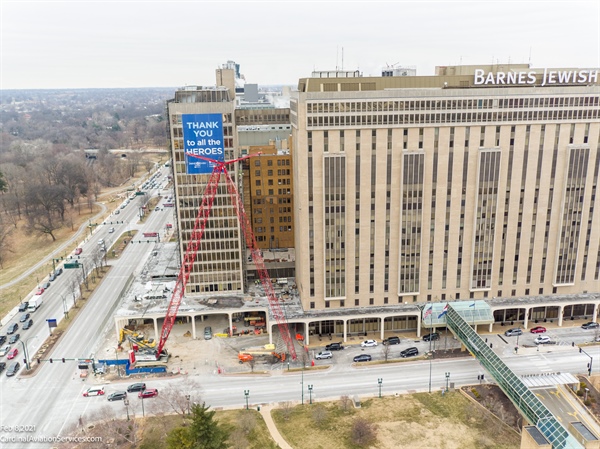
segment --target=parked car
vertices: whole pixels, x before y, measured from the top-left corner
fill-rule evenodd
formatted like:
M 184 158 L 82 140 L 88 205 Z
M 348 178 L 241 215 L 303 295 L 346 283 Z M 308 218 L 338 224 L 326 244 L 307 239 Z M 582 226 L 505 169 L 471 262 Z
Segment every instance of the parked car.
M 546 332 L 546 328 L 542 326 L 537 326 L 533 328 L 532 328 L 530 332 L 533 333 L 544 333 Z
M 546 336 L 539 336 L 534 339 L 534 343 L 539 345 L 540 344 L 547 344 L 551 342 L 551 341 L 550 337 Z
M 587 323 L 586 323 L 581 326 L 583 330 L 584 329 L 594 329 L 599 327 L 599 324 L 595 322 L 589 322 Z
M 20 322 L 22 323 L 26 321 L 30 318 L 30 313 L 26 313 L 22 314 L 20 318 Z
M 55 276 L 59 276 L 63 273 L 63 269 L 61 268 L 57 268 L 54 273 L 55 273 Z
M 367 362 L 372 360 L 372 359 L 371 355 L 367 354 L 362 354 L 355 356 L 353 359 L 354 362 Z
M 50 282 L 46 282 L 42 284 L 42 288 L 45 290 L 46 290 L 51 286 Z
M 33 321 L 34 320 L 30 319 L 28 321 L 24 323 L 22 329 L 25 330 L 26 330 L 32 327 L 33 323 Z
M 19 304 L 18 312 L 24 312 L 26 311 L 29 304 L 28 301 L 26 301 Z
M 419 353 L 417 348 L 415 347 L 410 347 L 400 352 L 400 357 L 405 358 L 415 356 L 419 355 L 417 354 Z
M 400 338 L 396 336 L 393 336 L 386 339 L 384 339 L 382 343 L 385 345 L 393 345 L 400 344 Z
M 83 394 L 84 397 L 95 396 L 101 396 L 105 394 L 105 390 L 104 387 L 91 387 L 93 388 L 88 388 Z
M 315 357 L 317 360 L 326 359 L 330 359 L 334 356 L 333 355 L 331 351 L 322 351 L 318 353 L 317 353 Z
M 98 243 L 98 245 L 102 246 L 104 245 L 104 241 L 103 239 L 99 239 L 97 243 Z
M 18 348 L 13 348 L 7 355 L 7 359 L 9 360 L 13 359 L 17 356 L 19 352 Z
M 138 393 L 138 398 L 144 398 L 142 399 L 158 396 L 158 389 L 153 389 L 155 388 L 151 389 L 147 389 Z
M 74 254 L 76 255 L 80 255 L 82 252 L 82 248 L 76 248 Z
M 56 279 L 56 274 L 53 272 L 49 274 L 49 281 L 52 282 Z
M 35 295 L 38 296 L 43 294 L 45 290 L 45 288 L 41 287 L 39 287 L 36 291 Z
M 128 386 L 127 388 L 127 392 L 133 392 L 144 391 L 146 388 L 146 384 L 144 383 L 135 383 L 133 384 Z
M 514 329 L 510 329 L 505 332 L 505 336 L 509 336 L 507 337 L 514 336 L 518 336 L 523 334 L 522 329 L 518 328 L 512 328 Z
M 428 334 L 424 336 L 423 336 L 422 340 L 425 341 L 432 341 L 439 340 L 440 336 L 439 337 L 439 333 L 435 332 L 433 333 Z
M 6 367 L 6 363 L 4 362 L 0 362 L 0 374 Z
M 115 392 L 109 395 L 107 399 L 109 400 L 107 401 L 123 400 L 127 397 L 127 393 L 123 391 L 118 391 L 120 392 Z
M 0 345 L 4 344 L 6 342 L 7 338 L 6 336 L 2 335 L 0 335 Z
M 9 367 L 6 373 L 6 376 L 9 377 L 16 375 L 20 367 L 20 366 L 19 362 L 13 362 Z
M 9 344 L 13 344 L 17 342 L 19 340 L 20 336 L 19 332 L 11 336 L 8 342 Z
M 3 346 L 5 347 L 0 348 L 0 357 L 4 357 L 6 355 L 10 352 L 11 346 L 9 345 Z
M 366 340 L 362 342 L 361 343 L 361 347 L 372 347 L 377 346 L 377 341 L 375 340 Z
M 212 337 L 212 329 L 210 326 L 206 326 L 204 329 L 204 339 L 206 340 L 210 340 Z
M 120 214 L 120 210 L 118 209 L 114 211 L 115 216 L 116 215 Z
M 8 327 L 7 332 L 8 335 L 13 334 L 19 329 L 19 325 L 16 323 L 14 323 Z
M 326 345 L 325 349 L 329 351 L 338 350 L 343 350 L 344 348 L 345 347 L 341 344 L 343 343 L 333 343 Z

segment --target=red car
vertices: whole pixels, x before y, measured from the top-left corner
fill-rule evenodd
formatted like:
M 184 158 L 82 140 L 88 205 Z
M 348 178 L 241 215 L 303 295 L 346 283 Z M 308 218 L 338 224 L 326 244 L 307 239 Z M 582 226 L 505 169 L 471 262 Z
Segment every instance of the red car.
M 546 328 L 541 326 L 537 326 L 537 327 L 532 328 L 530 332 L 533 333 L 544 333 L 546 332 Z
M 40 295 L 44 293 L 45 289 L 43 287 L 39 287 L 36 292 L 35 295 Z
M 80 255 L 82 252 L 82 248 L 76 248 L 75 253 L 75 255 Z
M 14 348 L 8 353 L 7 358 L 8 359 L 13 359 L 17 356 L 19 352 L 17 348 Z
M 158 396 L 158 390 L 156 389 L 147 389 L 138 393 L 138 398 L 148 398 Z

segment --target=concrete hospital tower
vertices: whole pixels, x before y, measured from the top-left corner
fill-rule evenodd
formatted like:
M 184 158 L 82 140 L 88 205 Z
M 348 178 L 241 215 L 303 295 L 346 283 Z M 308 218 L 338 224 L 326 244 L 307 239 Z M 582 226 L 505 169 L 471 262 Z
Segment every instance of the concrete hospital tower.
M 398 76 L 364 77 L 358 72 L 315 72 L 311 78 L 301 78 L 290 104 L 292 123 L 296 248 L 296 280 L 305 311 L 391 305 L 414 302 L 540 296 L 600 291 L 600 215 L 598 195 L 600 122 L 600 92 L 597 69 L 532 69 L 527 65 L 437 67 L 435 76 Z

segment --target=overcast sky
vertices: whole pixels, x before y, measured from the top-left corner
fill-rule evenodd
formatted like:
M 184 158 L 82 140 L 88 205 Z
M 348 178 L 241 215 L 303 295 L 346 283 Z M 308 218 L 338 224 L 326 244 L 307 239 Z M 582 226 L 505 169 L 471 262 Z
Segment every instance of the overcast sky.
M 215 68 L 231 59 L 239 64 L 247 82 L 260 84 L 297 84 L 298 78 L 310 76 L 313 70 L 359 70 L 365 75 L 380 75 L 382 67 L 395 64 L 416 67 L 418 75 L 433 75 L 436 65 L 507 63 L 528 63 L 537 68 L 600 68 L 600 1 L 479 1 L 357 2 L 288 2 L 284 0 L 271 2 L 131 1 L 54 1 L 0 0 L 1 26 L 0 89 L 130 87 L 180 87 L 186 85 L 215 85 Z

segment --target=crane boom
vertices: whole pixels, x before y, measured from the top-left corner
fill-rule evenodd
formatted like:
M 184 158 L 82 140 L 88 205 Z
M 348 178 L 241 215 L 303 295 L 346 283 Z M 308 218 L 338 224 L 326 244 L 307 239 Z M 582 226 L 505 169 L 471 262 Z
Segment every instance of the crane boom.
M 226 166 L 254 156 L 255 154 L 245 156 L 225 162 L 190 154 L 190 156 L 210 162 L 214 164 L 214 169 L 206 186 L 188 245 L 185 251 L 182 265 L 175 285 L 162 328 L 159 342 L 155 356 L 159 359 L 172 329 L 178 312 L 193 265 L 196 259 L 198 247 L 203 236 L 207 220 L 213 205 L 221 175 L 224 174 L 228 191 L 240 223 L 240 227 L 243 231 L 246 243 L 250 250 L 262 284 L 268 299 L 271 311 L 277 322 L 281 337 L 285 343 L 289 353 L 294 361 L 297 357 L 285 315 L 280 306 L 267 271 L 242 202 L 234 182 L 227 171 Z
M 162 351 L 172 329 L 178 312 L 193 265 L 196 259 L 198 247 L 202 238 L 207 220 L 213 205 L 220 177 L 222 171 L 222 167 L 216 166 L 213 171 L 205 189 L 189 242 L 184 255 L 183 260 L 171 298 L 163 324 L 156 354 L 158 360 Z

